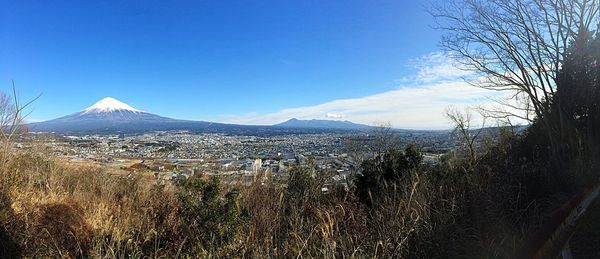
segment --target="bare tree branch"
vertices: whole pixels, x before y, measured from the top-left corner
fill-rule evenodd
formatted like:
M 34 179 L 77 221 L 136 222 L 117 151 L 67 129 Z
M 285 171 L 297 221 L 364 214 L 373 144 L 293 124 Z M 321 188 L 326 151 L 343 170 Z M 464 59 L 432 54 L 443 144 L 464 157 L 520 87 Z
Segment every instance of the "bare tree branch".
M 437 22 L 437 27 L 445 32 L 441 44 L 464 68 L 478 73 L 481 77 L 471 82 L 472 85 L 496 91 L 512 91 L 524 94 L 528 100 L 527 109 L 532 108 L 537 117 L 542 117 L 549 104 L 550 99 L 556 91 L 556 77 L 564 59 L 564 53 L 570 42 L 576 38 L 578 31 L 596 26 L 598 20 L 599 0 L 454 0 L 431 8 L 431 12 Z

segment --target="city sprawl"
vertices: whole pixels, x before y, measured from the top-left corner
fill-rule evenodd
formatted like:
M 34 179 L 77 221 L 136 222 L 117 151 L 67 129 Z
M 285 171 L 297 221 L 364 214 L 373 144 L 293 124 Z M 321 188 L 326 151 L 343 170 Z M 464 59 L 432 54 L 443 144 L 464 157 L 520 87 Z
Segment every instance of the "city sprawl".
M 333 182 L 345 185 L 348 174 L 354 173 L 358 169 L 357 157 L 372 157 L 374 153 L 369 151 L 377 140 L 373 132 L 322 133 L 312 134 L 262 135 L 198 134 L 185 131 L 172 131 L 125 135 L 121 134 L 107 135 L 71 135 L 61 136 L 46 134 L 33 134 L 34 143 L 45 147 L 49 151 L 71 163 L 86 163 L 101 166 L 111 173 L 128 177 L 139 176 L 167 183 L 199 173 L 209 176 L 219 176 L 227 182 L 236 181 L 248 182 L 260 174 L 271 175 L 277 177 L 287 177 L 288 169 L 295 166 L 316 166 L 323 172 L 330 173 Z M 447 151 L 453 143 L 447 131 L 412 131 L 396 133 L 400 144 L 417 143 L 424 153 L 425 162 L 435 163 L 443 152 Z M 18 144 L 22 148 L 30 148 L 30 144 Z

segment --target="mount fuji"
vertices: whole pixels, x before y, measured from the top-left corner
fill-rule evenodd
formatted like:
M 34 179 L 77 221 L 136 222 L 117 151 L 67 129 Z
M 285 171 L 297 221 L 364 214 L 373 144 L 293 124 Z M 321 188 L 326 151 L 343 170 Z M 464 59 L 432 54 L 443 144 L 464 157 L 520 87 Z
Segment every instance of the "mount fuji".
M 91 106 L 79 112 L 66 116 L 55 119 L 42 122 L 28 124 L 31 131 L 38 132 L 47 132 L 70 133 L 134 132 L 165 130 L 181 130 L 185 129 L 194 130 L 199 130 L 222 125 L 208 122 L 180 120 L 164 117 L 139 110 L 132 107 L 114 98 L 108 97 L 97 102 Z

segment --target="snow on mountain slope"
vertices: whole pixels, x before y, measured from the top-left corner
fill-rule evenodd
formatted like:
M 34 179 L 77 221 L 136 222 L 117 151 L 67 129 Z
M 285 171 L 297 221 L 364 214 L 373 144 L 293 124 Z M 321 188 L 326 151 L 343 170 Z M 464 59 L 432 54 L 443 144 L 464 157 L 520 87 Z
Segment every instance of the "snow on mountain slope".
M 111 97 L 107 97 L 97 102 L 93 105 L 87 108 L 83 111 L 84 113 L 105 112 L 124 111 L 128 111 L 138 113 L 143 111 L 134 108 L 118 100 Z

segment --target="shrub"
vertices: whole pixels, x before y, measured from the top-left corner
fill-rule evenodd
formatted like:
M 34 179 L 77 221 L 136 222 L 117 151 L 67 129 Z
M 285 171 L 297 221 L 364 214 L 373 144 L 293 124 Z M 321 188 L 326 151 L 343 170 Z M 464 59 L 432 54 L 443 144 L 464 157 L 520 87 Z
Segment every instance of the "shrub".
M 220 179 L 215 177 L 210 180 L 203 179 L 202 175 L 198 174 L 185 180 L 181 180 L 178 184 L 179 190 L 177 195 L 177 199 L 179 203 L 179 216 L 183 222 L 183 226 L 186 236 L 190 239 L 188 249 L 203 251 L 210 253 L 226 252 L 221 249 L 233 249 L 227 245 L 232 244 L 236 237 L 242 224 L 245 220 L 241 212 L 238 199 L 238 191 L 234 190 L 227 193 L 222 198 Z
M 378 201 L 379 196 L 384 195 L 380 192 L 384 187 L 384 185 L 398 183 L 420 167 L 423 159 L 419 150 L 414 145 L 410 145 L 405 148 L 404 152 L 394 149 L 389 150 L 373 159 L 365 160 L 361 165 L 361 173 L 356 180 L 356 189 L 357 195 L 362 202 L 370 207 L 374 206 Z
M 90 248 L 93 236 L 93 232 L 84 220 L 82 209 L 75 204 L 62 204 L 53 204 L 43 205 L 37 208 L 38 213 L 34 214 L 32 229 L 33 234 L 31 238 L 33 242 L 32 244 L 37 250 L 44 251 L 43 254 L 48 255 L 64 257 L 87 257 Z

